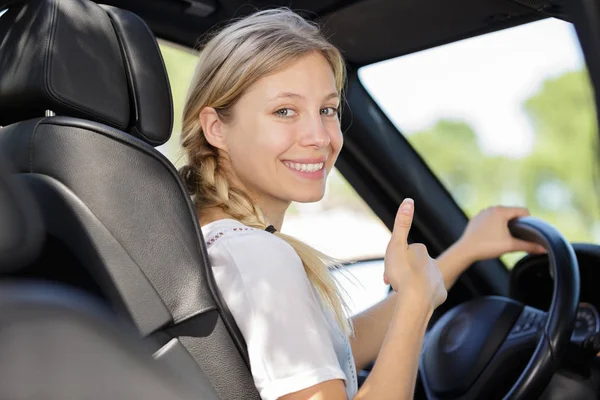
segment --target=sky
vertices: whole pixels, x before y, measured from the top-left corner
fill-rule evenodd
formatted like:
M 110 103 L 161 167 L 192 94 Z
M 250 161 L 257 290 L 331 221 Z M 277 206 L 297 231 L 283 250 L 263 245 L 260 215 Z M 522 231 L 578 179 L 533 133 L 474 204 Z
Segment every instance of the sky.
M 518 157 L 527 154 L 531 149 L 533 142 L 533 130 L 522 108 L 523 102 L 537 91 L 545 79 L 584 67 L 584 61 L 575 32 L 571 24 L 557 19 L 548 19 L 382 62 L 362 68 L 359 72 L 359 77 L 369 92 L 392 121 L 403 133 L 408 134 L 429 128 L 440 118 L 462 119 L 469 123 L 477 133 L 484 151 L 489 154 L 501 154 Z

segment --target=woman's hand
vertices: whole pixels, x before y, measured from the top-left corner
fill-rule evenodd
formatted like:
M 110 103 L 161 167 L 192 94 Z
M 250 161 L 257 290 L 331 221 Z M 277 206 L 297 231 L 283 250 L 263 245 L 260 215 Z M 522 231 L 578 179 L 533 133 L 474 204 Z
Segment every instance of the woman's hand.
M 443 278 L 435 260 L 430 257 L 425 246 L 421 244 L 414 244 L 408 245 L 408 236 L 412 223 L 414 212 L 414 203 L 412 199 L 405 199 L 400 206 L 396 216 L 393 232 L 385 254 L 385 264 L 384 281 L 392 286 L 395 291 L 401 293 L 408 293 L 430 302 L 432 310 L 444 302 L 447 296 Z
M 496 258 L 508 252 L 523 251 L 536 254 L 544 253 L 545 249 L 539 244 L 524 241 L 513 237 L 510 233 L 508 227 L 509 220 L 519 217 L 529 216 L 530 214 L 527 208 L 495 206 L 483 210 L 470 220 L 457 245 L 464 252 L 468 253 L 470 262 L 474 262 L 486 259 Z

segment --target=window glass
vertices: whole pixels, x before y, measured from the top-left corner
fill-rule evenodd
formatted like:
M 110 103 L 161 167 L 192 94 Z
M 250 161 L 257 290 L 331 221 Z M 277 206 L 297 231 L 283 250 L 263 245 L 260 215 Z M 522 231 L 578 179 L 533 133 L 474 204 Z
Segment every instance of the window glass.
M 571 241 L 598 242 L 600 238 L 599 209 L 596 192 L 598 169 L 598 142 L 593 93 L 575 32 L 571 24 L 558 19 L 546 19 L 360 68 L 359 77 L 369 93 L 447 188 L 469 217 L 482 209 L 495 204 L 527 206 L 532 214 L 553 224 Z M 510 266 L 522 253 L 503 258 Z
M 157 149 L 167 156 L 172 163 L 178 167 L 185 163 L 180 147 L 181 124 L 182 120 L 183 109 L 189 85 L 192 79 L 196 64 L 198 60 L 198 54 L 190 49 L 161 40 L 159 40 L 159 46 L 164 60 L 168 75 L 172 92 L 173 102 L 174 120 L 172 134 L 169 141 Z

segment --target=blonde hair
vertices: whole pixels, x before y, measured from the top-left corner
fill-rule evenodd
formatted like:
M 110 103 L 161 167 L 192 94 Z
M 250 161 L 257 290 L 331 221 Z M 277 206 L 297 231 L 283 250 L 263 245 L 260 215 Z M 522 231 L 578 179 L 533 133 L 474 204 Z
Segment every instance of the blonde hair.
M 200 214 L 204 209 L 217 208 L 246 225 L 265 230 L 267 224 L 260 208 L 252 202 L 248 194 L 231 184 L 217 150 L 205 138 L 199 118 L 200 111 L 206 107 L 214 108 L 222 120 L 227 121 L 231 116 L 231 109 L 248 88 L 260 79 L 278 71 L 309 53 L 318 52 L 327 60 L 334 74 L 337 90 L 341 94 L 346 78 L 346 68 L 340 52 L 322 36 L 318 27 L 288 9 L 276 9 L 256 13 L 232 23 L 211 38 L 202 49 L 183 112 L 182 137 L 182 146 L 188 160 L 188 165 L 181 168 L 180 173 L 193 197 L 196 208 Z M 297 239 L 276 231 L 276 236 L 284 240 L 294 249 L 302 261 L 307 275 L 319 294 L 323 304 L 332 311 L 341 329 L 348 335 L 352 334 L 352 325 L 347 315 L 348 308 L 340 294 L 338 286 L 330 273 L 330 268 L 340 266 L 338 262 Z

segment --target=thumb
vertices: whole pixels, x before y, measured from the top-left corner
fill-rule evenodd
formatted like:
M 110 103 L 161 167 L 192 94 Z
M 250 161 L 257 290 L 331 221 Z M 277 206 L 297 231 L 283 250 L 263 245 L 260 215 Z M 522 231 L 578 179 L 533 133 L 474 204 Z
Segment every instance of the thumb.
M 397 243 L 403 243 L 407 248 L 408 244 L 408 237 L 410 229 L 412 225 L 413 218 L 414 212 L 414 201 L 410 198 L 406 198 L 401 204 L 399 208 L 395 219 L 393 231 L 392 235 Z

